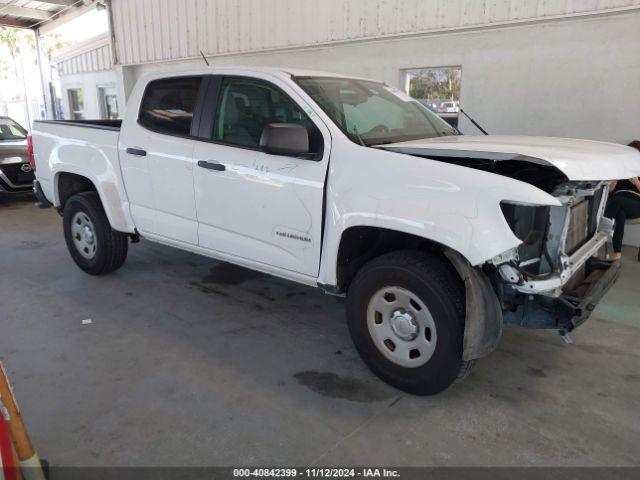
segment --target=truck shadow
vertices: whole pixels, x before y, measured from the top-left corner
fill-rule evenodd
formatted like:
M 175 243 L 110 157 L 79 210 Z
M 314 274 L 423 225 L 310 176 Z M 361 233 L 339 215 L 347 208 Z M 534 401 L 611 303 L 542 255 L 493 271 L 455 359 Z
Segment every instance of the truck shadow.
M 189 313 L 172 308 L 172 313 L 197 327 L 187 335 L 164 322 L 154 323 L 154 328 L 169 327 L 187 345 L 205 350 L 214 363 L 236 371 L 237 377 L 249 376 L 268 391 L 281 381 L 298 386 L 288 392 L 298 396 L 302 387 L 320 397 L 337 399 L 360 403 L 386 402 L 406 394 L 386 385 L 367 369 L 352 345 L 346 322 L 343 299 L 323 295 L 321 291 L 240 267 L 143 242 L 144 251 L 135 252 L 126 265 L 127 276 L 141 274 L 140 267 L 150 270 L 157 281 L 166 275 L 166 284 L 183 284 L 188 292 L 177 296 L 170 302 L 199 304 Z M 444 401 L 467 398 L 492 387 L 492 399 L 514 405 L 537 400 L 544 401 L 549 396 L 537 392 L 537 387 L 554 378 L 556 371 L 551 365 L 558 363 L 563 355 L 561 341 L 554 332 L 532 332 L 510 327 L 506 332 L 498 350 L 481 361 L 469 378 L 438 396 L 426 398 L 413 397 L 415 401 L 437 405 Z M 264 364 L 277 364 L 273 371 L 264 371 Z M 229 345 L 233 345 L 235 355 L 227 356 Z M 144 265 L 136 264 L 144 256 Z

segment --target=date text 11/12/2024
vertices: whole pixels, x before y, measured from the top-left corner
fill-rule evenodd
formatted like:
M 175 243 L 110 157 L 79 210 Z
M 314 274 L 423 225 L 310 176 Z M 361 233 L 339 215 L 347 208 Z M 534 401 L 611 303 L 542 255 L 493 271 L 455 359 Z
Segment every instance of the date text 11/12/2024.
M 337 478 L 401 478 L 400 473 L 396 469 L 378 468 L 306 468 L 302 469 L 290 468 L 258 468 L 254 469 L 233 469 L 233 478 Z

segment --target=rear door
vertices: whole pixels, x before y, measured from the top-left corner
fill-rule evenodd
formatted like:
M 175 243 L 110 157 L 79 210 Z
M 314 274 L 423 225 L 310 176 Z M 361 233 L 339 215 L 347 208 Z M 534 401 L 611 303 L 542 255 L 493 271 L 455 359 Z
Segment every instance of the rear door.
M 195 198 L 199 225 L 199 241 L 201 247 L 273 267 L 311 276 L 318 275 L 322 231 L 324 187 L 330 150 L 330 137 L 328 129 L 313 113 L 312 109 L 284 82 L 266 77 L 215 77 L 210 86 L 202 116 L 200 134 L 206 141 L 199 142 L 194 149 Z M 271 123 L 298 123 L 308 128 L 312 153 L 303 157 L 296 157 L 267 154 L 259 150 L 259 141 L 264 127 Z
M 199 97 L 205 91 L 209 76 L 186 76 L 153 80 L 146 87 L 136 121 L 129 121 L 123 126 L 120 137 L 120 156 L 123 175 L 131 210 L 136 226 L 140 232 L 194 245 L 198 245 L 197 224 L 193 178 L 193 157 L 195 132 L 198 127 L 198 115 Z

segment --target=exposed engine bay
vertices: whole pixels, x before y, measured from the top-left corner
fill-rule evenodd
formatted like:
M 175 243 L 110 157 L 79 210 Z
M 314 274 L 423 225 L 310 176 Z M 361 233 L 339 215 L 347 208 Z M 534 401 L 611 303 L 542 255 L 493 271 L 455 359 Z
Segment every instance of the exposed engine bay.
M 503 176 L 528 183 L 548 193 L 552 193 L 560 185 L 569 181 L 566 175 L 555 167 L 544 160 L 517 154 L 508 154 L 496 152 L 475 152 L 451 150 L 402 147 L 392 147 L 380 146 L 381 149 L 456 165 L 479 170 Z
M 542 207 L 502 204 L 502 210 L 514 234 L 523 241 L 511 259 L 500 258 L 492 261 L 496 269 L 500 295 L 503 304 L 504 320 L 532 328 L 557 328 L 569 332 L 585 319 L 595 307 L 596 293 L 589 288 L 599 282 L 605 274 L 612 275 L 618 271 L 618 266 L 604 259 L 603 250 L 610 236 L 612 224 L 602 217 L 608 193 L 607 182 L 569 182 L 557 186 L 552 195 L 561 202 L 561 206 Z M 536 301 L 532 302 L 532 295 L 536 295 Z M 615 281 L 616 276 L 611 276 L 611 282 Z

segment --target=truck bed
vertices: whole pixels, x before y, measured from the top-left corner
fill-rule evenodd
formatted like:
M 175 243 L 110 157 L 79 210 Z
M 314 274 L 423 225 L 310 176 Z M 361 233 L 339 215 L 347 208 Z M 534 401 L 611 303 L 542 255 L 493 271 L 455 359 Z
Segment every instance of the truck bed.
M 36 169 L 35 174 L 43 194 L 50 203 L 57 207 L 62 205 L 57 184 L 58 174 L 75 175 L 89 179 L 99 193 L 107 215 L 113 227 L 121 231 L 128 232 L 133 228 L 127 216 L 127 199 L 122 179 L 118 149 L 121 121 L 103 120 L 84 120 L 80 121 L 34 121 L 32 133 Z

